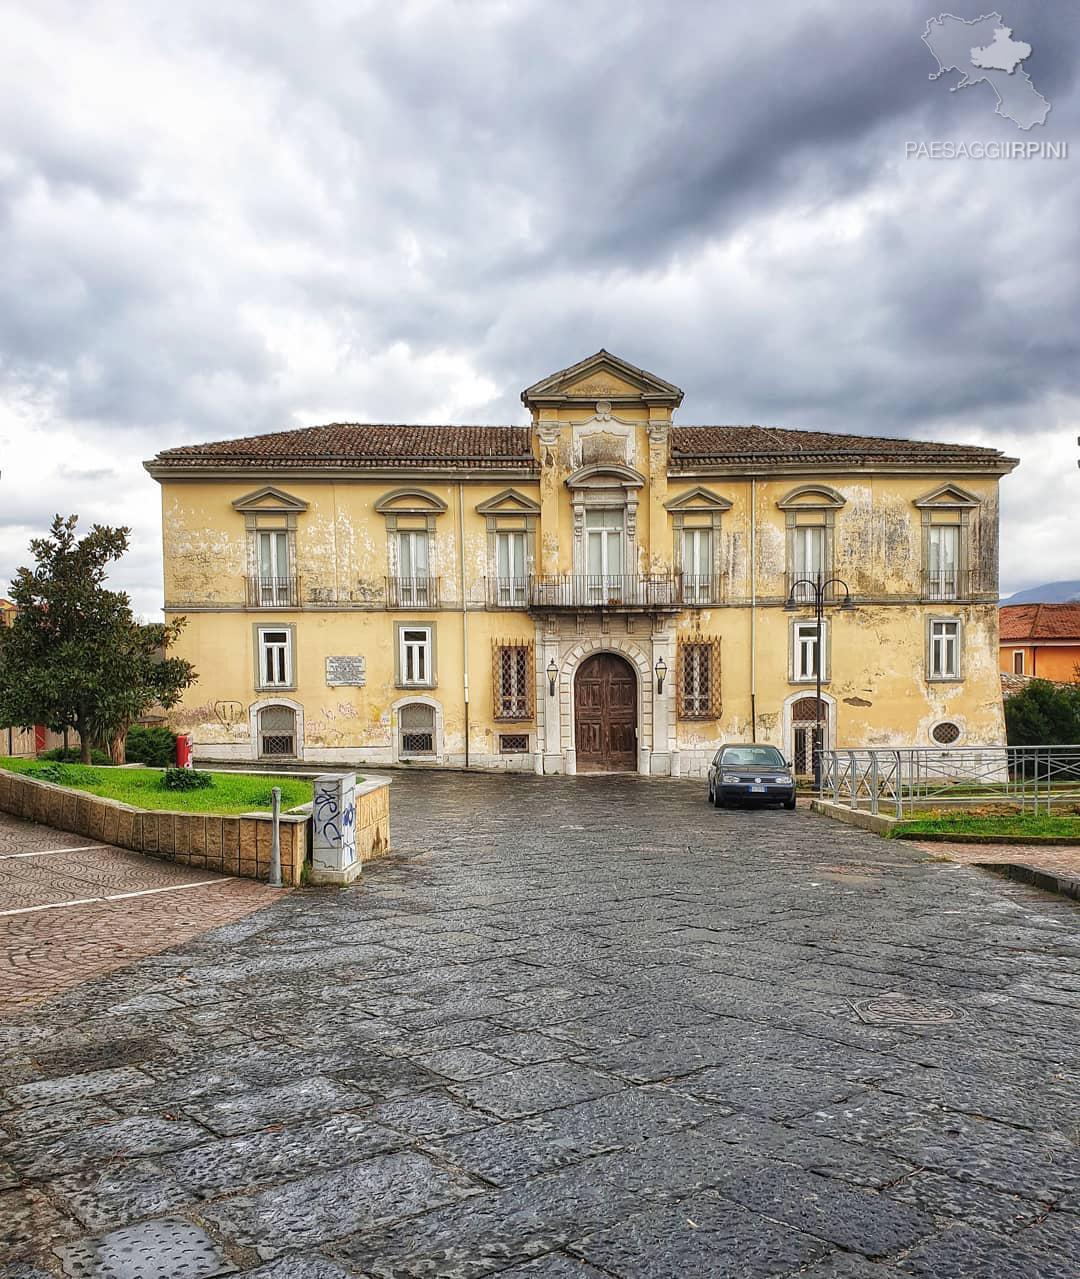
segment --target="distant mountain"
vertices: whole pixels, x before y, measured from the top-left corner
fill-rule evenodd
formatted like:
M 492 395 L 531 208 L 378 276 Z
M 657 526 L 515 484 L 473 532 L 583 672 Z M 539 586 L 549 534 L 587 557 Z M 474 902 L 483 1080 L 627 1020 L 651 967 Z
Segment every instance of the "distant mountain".
M 1073 580 L 1049 583 L 1018 592 L 1000 602 L 1007 605 L 1045 603 L 1066 603 L 1080 600 L 1080 581 Z

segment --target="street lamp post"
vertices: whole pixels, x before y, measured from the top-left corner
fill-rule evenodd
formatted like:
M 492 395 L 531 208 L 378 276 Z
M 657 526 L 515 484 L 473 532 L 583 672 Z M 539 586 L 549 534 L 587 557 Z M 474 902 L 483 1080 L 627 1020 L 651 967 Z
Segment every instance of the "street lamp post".
M 815 723 L 813 749 L 814 787 L 820 793 L 822 780 L 821 755 L 823 742 L 822 699 L 821 693 L 823 661 L 822 642 L 822 629 L 825 599 L 828 589 L 833 586 L 840 586 L 844 592 L 844 598 L 840 606 L 844 610 L 852 610 L 855 606 L 847 584 L 841 579 L 835 577 L 824 581 L 820 572 L 815 579 L 807 578 L 798 579 L 793 582 L 784 608 L 788 611 L 797 611 L 800 605 L 811 600 L 797 598 L 798 588 L 805 585 L 812 590 L 815 613 L 815 668 L 816 684 Z

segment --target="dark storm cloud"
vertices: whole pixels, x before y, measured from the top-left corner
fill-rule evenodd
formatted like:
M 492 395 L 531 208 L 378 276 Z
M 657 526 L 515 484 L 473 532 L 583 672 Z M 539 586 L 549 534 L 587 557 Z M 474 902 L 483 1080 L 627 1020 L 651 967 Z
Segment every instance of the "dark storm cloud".
M 156 543 L 156 495 L 137 463 L 161 446 L 330 418 L 521 420 L 520 387 L 604 344 L 685 387 L 684 421 L 742 421 L 983 439 L 1013 448 L 1052 429 L 1076 435 L 1079 151 L 1067 161 L 921 163 L 903 158 L 905 141 L 1074 141 L 1080 14 L 1063 6 L 1023 2 L 996 6 L 1033 53 L 1024 66 L 1053 106 L 1046 125 L 1025 135 L 995 113 L 989 84 L 950 92 L 960 73 L 929 81 L 936 64 L 920 37 L 934 11 L 918 0 L 882 5 L 776 3 L 751 7 L 604 3 L 314 3 L 305 6 L 215 5 L 42 4 L 11 19 L 0 89 L 0 449 L 0 584 L 12 565 L 11 543 L 50 506 L 5 492 L 13 473 L 89 508 L 109 482 L 89 475 L 115 468 L 113 508 L 135 507 L 138 537 Z M 144 556 L 131 581 L 150 607 L 160 588 L 153 556 Z M 67 473 L 49 478 L 50 447 L 25 453 L 28 426 L 62 453 Z

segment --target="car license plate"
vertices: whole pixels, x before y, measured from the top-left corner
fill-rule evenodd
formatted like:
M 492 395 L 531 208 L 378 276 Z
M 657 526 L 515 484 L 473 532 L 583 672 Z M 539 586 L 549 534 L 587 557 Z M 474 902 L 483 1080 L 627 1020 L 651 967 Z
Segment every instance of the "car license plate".
M 767 788 L 763 785 L 752 784 L 749 788 L 751 793 L 765 793 Z

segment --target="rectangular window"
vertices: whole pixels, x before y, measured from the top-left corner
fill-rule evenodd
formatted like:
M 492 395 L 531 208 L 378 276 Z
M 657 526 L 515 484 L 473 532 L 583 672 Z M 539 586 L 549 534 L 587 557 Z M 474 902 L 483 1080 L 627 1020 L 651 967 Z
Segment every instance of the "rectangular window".
M 433 685 L 432 631 L 431 627 L 414 627 L 402 626 L 399 630 L 399 683 L 403 686 L 429 686 Z
M 527 753 L 529 749 L 529 734 L 500 734 L 499 739 L 499 749 L 501 754 L 518 754 Z
M 496 720 L 531 720 L 534 714 L 533 693 L 535 674 L 533 668 L 533 649 L 531 644 L 496 644 L 493 648 L 493 715 Z
M 396 602 L 399 606 L 425 608 L 433 605 L 433 584 L 429 570 L 429 533 L 425 530 L 400 530 L 397 535 L 398 565 Z
M 956 599 L 960 593 L 959 556 L 961 528 L 955 525 L 930 525 L 927 530 L 927 597 L 931 599 Z
M 930 627 L 929 674 L 931 679 L 959 679 L 960 664 L 959 660 L 960 622 L 952 620 L 931 620 Z
M 1013 670 L 1014 674 L 1021 675 L 1025 673 L 1024 669 L 1025 665 L 1025 655 L 1023 650 L 1016 650 L 1013 654 Z
M 719 641 L 708 640 L 680 643 L 677 656 L 676 688 L 677 700 L 677 717 L 686 720 L 708 720 L 717 718 L 721 713 Z
M 502 531 L 496 533 L 497 603 L 504 607 L 524 607 L 527 603 L 526 533 L 519 531 Z
M 818 646 L 817 623 L 798 621 L 793 624 L 793 681 L 805 681 L 816 680 L 818 671 Z M 826 636 L 827 623 L 823 621 L 821 625 L 821 646 L 827 653 Z M 827 679 L 827 661 L 822 664 L 822 678 Z
M 249 603 L 261 607 L 284 606 L 295 606 L 294 585 L 291 573 L 289 545 L 289 533 L 285 530 L 261 530 L 256 533 L 257 576 L 249 593 Z
M 290 686 L 292 682 L 291 632 L 287 629 L 259 628 L 259 635 L 261 687 Z
M 684 528 L 682 538 L 682 579 L 683 601 L 688 604 L 713 602 L 713 545 L 711 528 Z
M 825 552 L 825 540 L 826 530 L 824 525 L 797 525 L 791 530 L 793 542 L 792 581 L 806 580 L 813 582 L 826 577 Z M 798 587 L 795 591 L 796 600 L 813 600 L 814 592 L 809 584 Z

